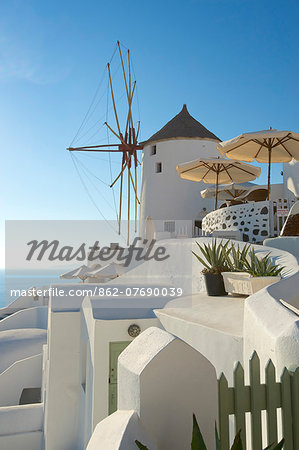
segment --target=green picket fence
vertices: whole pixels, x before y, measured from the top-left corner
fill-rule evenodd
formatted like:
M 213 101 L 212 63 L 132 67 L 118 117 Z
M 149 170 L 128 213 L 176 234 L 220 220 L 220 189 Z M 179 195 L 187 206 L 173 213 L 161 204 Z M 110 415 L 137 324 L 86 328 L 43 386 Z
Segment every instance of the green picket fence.
M 240 362 L 236 366 L 234 372 L 234 386 L 229 388 L 227 380 L 222 373 L 218 381 L 219 409 L 219 424 L 220 446 L 221 450 L 227 450 L 229 446 L 229 416 L 234 415 L 235 434 L 240 430 L 244 448 L 246 448 L 246 433 L 251 433 L 252 450 L 262 450 L 262 411 L 266 411 L 266 421 L 267 445 L 273 443 L 277 444 L 278 438 L 278 417 L 277 410 L 281 407 L 282 429 L 282 435 L 285 439 L 284 450 L 299 450 L 299 368 L 293 371 L 284 369 L 279 382 L 276 381 L 275 367 L 270 359 L 265 369 L 265 384 L 260 383 L 260 361 L 255 351 L 249 362 L 250 385 L 244 385 L 244 370 Z M 245 414 L 250 412 L 250 421 L 247 421 L 247 429 Z

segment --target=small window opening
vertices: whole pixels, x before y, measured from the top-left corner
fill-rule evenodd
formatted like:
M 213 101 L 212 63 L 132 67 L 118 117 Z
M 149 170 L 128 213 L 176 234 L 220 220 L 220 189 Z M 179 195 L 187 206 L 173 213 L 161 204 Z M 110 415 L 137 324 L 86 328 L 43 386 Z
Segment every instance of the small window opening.
M 162 164 L 163 163 L 159 162 L 157 163 L 156 164 L 156 173 L 161 173 L 162 171 Z
M 151 148 L 151 155 L 156 155 L 156 145 L 153 145 Z

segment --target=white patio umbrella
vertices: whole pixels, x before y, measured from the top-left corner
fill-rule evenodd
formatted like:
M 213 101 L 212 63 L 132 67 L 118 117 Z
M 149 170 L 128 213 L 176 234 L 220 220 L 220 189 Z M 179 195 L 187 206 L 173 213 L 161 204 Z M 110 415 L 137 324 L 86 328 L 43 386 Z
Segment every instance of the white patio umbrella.
M 239 184 L 233 183 L 229 185 L 218 185 L 218 200 L 231 200 L 236 198 L 241 195 L 245 194 L 252 188 L 258 187 L 260 186 L 250 182 Z M 210 187 L 201 191 L 202 198 L 209 199 L 214 198 L 216 193 L 216 187 Z
M 255 132 L 245 133 L 235 138 L 218 144 L 217 148 L 222 155 L 236 160 L 251 162 L 255 160 L 262 163 L 268 163 L 268 198 L 269 200 L 270 188 L 270 184 L 271 162 L 290 162 L 292 159 L 299 160 L 299 133 L 295 133 L 290 131 L 281 131 L 269 128 L 271 129 Z
M 102 267 L 101 266 L 100 264 L 96 264 L 90 267 L 87 266 L 83 264 L 83 265 L 66 273 L 61 275 L 60 278 L 63 279 L 71 279 L 80 278 L 83 282 L 90 276 L 87 274 L 93 270 L 98 270 Z
M 202 181 L 208 184 L 215 184 L 215 209 L 217 208 L 218 190 L 219 184 L 223 184 L 240 183 L 254 180 L 261 174 L 261 168 L 237 161 L 230 160 L 218 157 L 213 158 L 202 158 L 181 164 L 176 167 L 177 172 L 181 178 L 193 181 Z
M 95 278 L 99 280 L 99 281 L 107 279 L 112 279 L 117 277 L 125 273 L 125 269 L 124 265 L 115 263 L 116 262 L 111 262 L 113 263 L 107 264 L 107 265 L 97 269 L 88 272 L 88 277 L 91 278 Z

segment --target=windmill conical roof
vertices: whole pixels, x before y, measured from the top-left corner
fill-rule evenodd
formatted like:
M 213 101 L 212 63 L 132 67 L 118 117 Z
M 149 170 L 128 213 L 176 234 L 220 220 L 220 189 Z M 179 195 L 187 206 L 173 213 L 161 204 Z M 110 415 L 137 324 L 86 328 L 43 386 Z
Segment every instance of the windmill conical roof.
M 165 140 L 183 138 L 189 138 L 210 139 L 220 141 L 220 139 L 206 128 L 189 114 L 186 104 L 184 104 L 182 110 L 162 128 L 148 139 L 148 140 L 142 143 L 144 145 L 154 142 Z

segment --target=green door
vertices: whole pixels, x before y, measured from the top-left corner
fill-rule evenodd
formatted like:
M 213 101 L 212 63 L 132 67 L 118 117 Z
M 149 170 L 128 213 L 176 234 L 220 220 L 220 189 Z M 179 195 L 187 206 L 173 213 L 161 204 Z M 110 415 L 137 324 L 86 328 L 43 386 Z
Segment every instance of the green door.
M 129 345 L 131 341 L 125 341 L 121 342 L 110 342 L 109 347 L 109 415 L 117 410 L 117 370 L 118 358 L 124 349 Z

